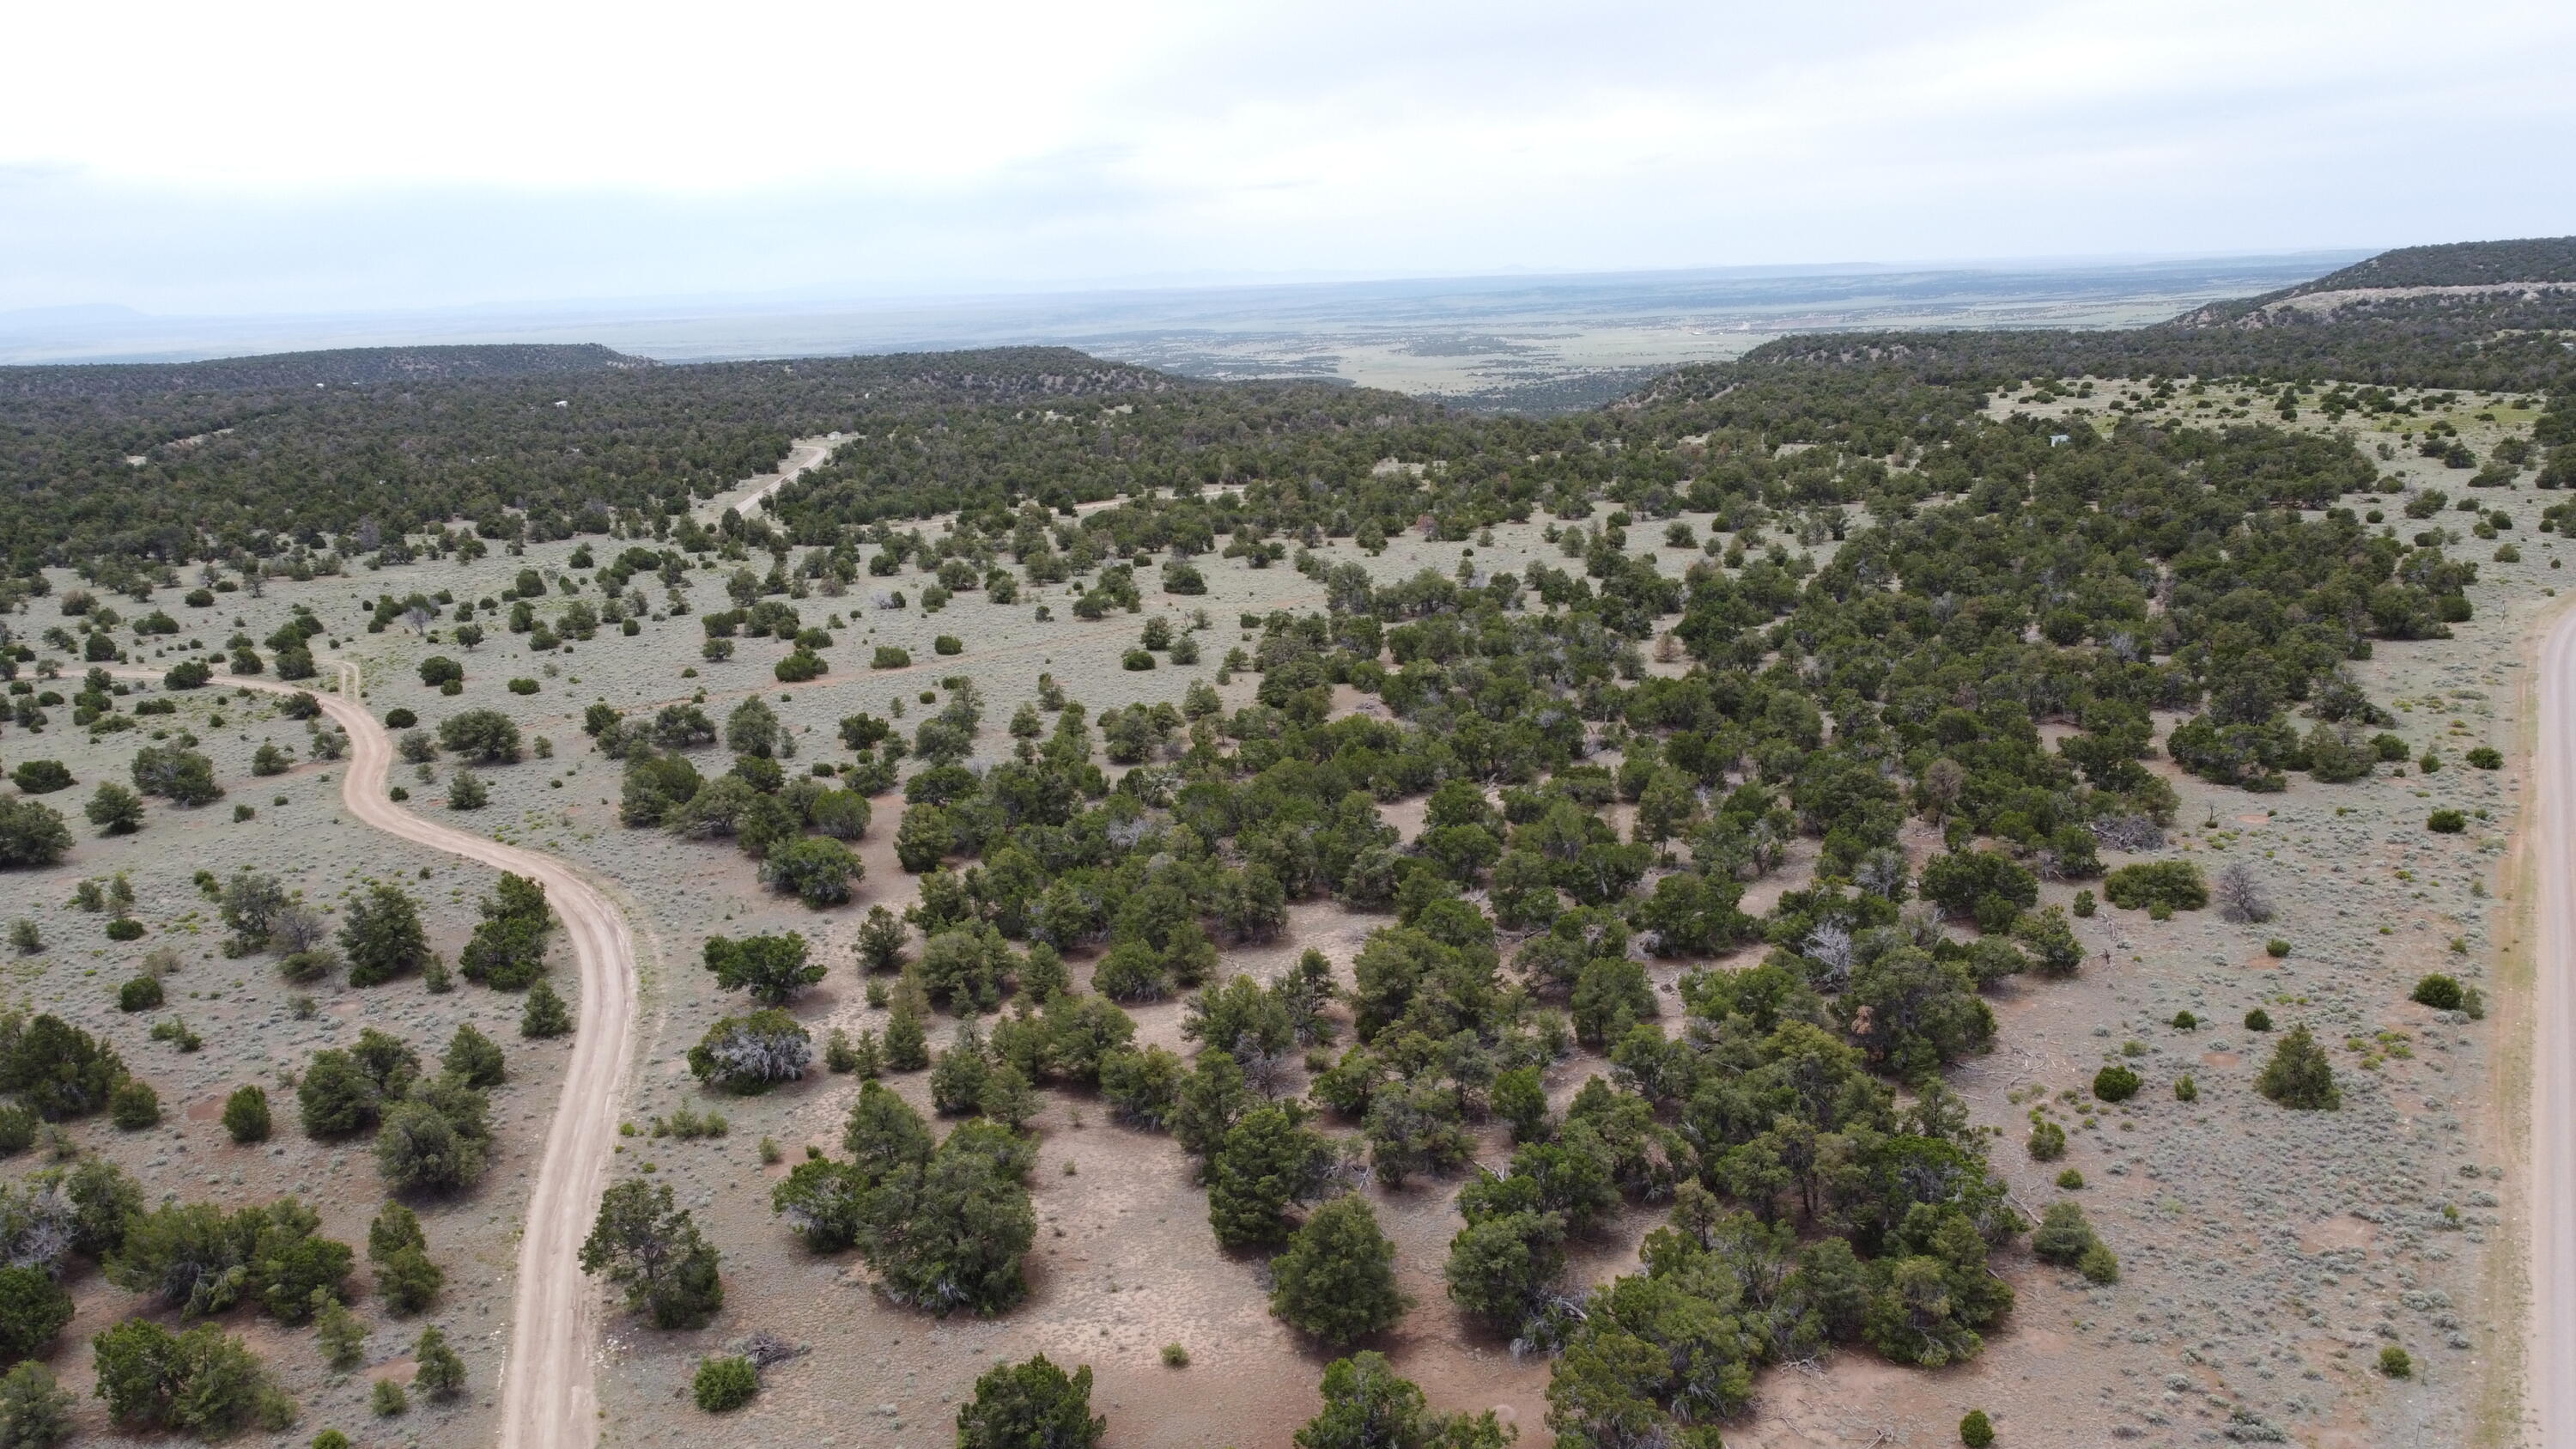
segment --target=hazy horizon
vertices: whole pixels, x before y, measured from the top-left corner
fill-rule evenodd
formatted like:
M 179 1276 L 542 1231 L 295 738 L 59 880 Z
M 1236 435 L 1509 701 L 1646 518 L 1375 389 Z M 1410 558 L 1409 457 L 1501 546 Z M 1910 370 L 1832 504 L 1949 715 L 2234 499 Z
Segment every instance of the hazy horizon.
M 221 11 L 150 0 L 131 8 L 47 7 L 24 16 L 0 114 L 0 311 L 117 305 L 155 316 L 280 317 L 768 299 L 834 301 L 1382 279 L 1642 274 L 1746 266 L 1950 266 L 1992 259 L 2243 256 L 2576 231 L 2576 176 L 2540 161 L 2576 137 L 2576 11 L 2518 0 L 2467 9 L 2419 3 L 2119 6 L 2082 0 L 1838 0 L 1799 11 L 1625 0 L 1584 8 L 1456 3 L 1197 6 L 1125 0 L 1079 11 L 1022 3 L 935 8 L 748 1 L 715 19 L 677 9 L 461 0 L 426 27 L 403 13 L 335 10 L 287 0 Z
M 2156 322 L 2203 304 L 2302 282 L 2366 254 L 2353 250 L 2252 257 L 1909 269 L 1879 264 L 1339 281 L 859 300 L 703 299 L 430 310 L 301 318 L 157 318 L 121 309 L 76 308 L 0 315 L 0 364 L 189 360 L 332 347 L 482 343 L 593 343 L 671 363 L 1050 344 L 1202 378 L 1286 377 L 1380 386 L 1482 408 L 1546 411 L 1597 404 L 1674 365 L 1730 359 L 1781 333 L 1892 327 L 2110 327 Z

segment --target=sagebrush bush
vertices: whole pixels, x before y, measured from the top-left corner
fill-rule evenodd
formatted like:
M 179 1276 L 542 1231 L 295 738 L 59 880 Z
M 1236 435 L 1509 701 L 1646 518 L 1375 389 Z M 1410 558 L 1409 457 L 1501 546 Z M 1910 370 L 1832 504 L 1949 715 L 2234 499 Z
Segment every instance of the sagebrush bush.
M 2065 1155 L 2067 1139 L 2064 1129 L 2056 1123 L 2042 1119 L 2035 1121 L 2027 1142 L 2028 1155 L 2035 1161 L 2044 1162 L 2057 1160 Z

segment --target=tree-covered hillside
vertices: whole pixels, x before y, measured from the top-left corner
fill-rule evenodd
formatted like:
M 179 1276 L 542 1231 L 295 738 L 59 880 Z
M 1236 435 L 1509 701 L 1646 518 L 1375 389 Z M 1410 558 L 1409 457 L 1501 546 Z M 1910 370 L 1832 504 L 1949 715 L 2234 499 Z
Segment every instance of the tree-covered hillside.
M 115 576 L 207 558 L 260 559 L 299 548 L 347 551 L 461 520 L 494 537 L 605 531 L 620 511 L 659 516 L 773 465 L 796 435 L 865 427 L 933 400 L 1014 400 L 1157 391 L 1181 385 L 1171 378 L 1054 348 L 658 368 L 599 348 L 428 348 L 311 354 L 163 367 L 0 368 L 0 540 L 14 575 L 48 564 L 94 560 Z
M 1233 514 L 1264 531 L 1398 531 L 1425 516 L 1450 537 L 1518 508 L 1576 513 L 1592 498 L 1783 490 L 1802 504 L 1860 501 L 1910 468 L 1934 468 L 1995 388 L 2066 376 L 2208 377 L 2567 393 L 2576 377 L 2576 290 L 2535 294 L 2437 294 L 2315 313 L 2290 306 L 2261 314 L 2265 325 L 2207 325 L 2209 314 L 2133 330 L 1858 333 L 1782 338 L 1732 363 L 1675 369 L 1604 409 L 1536 418 L 1473 418 L 1383 391 L 1301 383 L 1208 384 L 1047 348 L 659 367 L 597 348 L 387 349 L 168 366 L 0 369 L 0 540 L 12 576 L 75 561 L 110 587 L 131 588 L 208 558 L 238 569 L 330 568 L 395 544 L 394 562 L 458 524 L 486 539 L 685 535 L 691 503 L 776 463 L 792 437 L 834 431 L 858 435 L 831 463 L 777 499 L 784 538 L 812 546 L 849 545 L 871 526 L 962 507 L 1003 513 L 1030 499 L 1055 508 L 1145 490 L 1237 490 Z M 2556 274 L 2566 242 L 2509 242 L 2393 253 L 2348 275 L 2406 278 Z M 1794 458 L 1777 455 L 1786 444 L 1831 445 Z

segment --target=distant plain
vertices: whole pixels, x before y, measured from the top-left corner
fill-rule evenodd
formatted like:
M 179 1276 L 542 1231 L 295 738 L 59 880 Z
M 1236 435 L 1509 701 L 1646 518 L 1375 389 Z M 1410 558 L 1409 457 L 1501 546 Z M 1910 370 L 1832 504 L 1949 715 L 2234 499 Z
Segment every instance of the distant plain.
M 2255 294 L 2307 280 L 2358 258 L 2362 252 L 2313 252 L 2249 257 L 1750 268 L 1084 291 L 861 301 L 807 297 L 579 302 L 490 309 L 251 319 L 153 316 L 110 306 L 0 314 L 0 364 L 179 360 L 301 348 L 480 342 L 591 342 L 668 362 L 928 350 L 1045 343 L 1205 378 L 1323 377 L 1445 399 L 1477 410 L 1552 411 L 1602 404 L 1666 367 L 1731 358 L 1784 333 L 1888 328 L 2123 327 L 2153 323 L 2219 299 Z

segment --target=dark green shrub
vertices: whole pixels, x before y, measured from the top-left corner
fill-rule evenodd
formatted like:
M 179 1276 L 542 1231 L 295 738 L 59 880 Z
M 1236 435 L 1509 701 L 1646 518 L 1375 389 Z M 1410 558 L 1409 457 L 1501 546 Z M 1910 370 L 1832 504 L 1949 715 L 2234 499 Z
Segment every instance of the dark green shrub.
M 459 1026 L 441 1059 L 441 1065 L 445 1072 L 471 1087 L 482 1089 L 500 1085 L 507 1079 L 506 1059 L 502 1048 L 469 1023 Z
M 943 1314 L 961 1308 L 988 1316 L 1013 1306 L 1027 1293 L 1021 1265 L 1038 1229 L 1025 1181 L 1034 1152 L 1019 1134 L 990 1122 L 972 1120 L 953 1129 L 926 1161 L 909 1166 L 918 1149 L 903 1152 L 906 1165 L 895 1168 L 867 1200 L 858 1238 L 859 1250 L 879 1276 L 880 1291 L 893 1301 Z
M 758 1393 L 759 1373 L 748 1356 L 727 1356 L 701 1360 L 693 1378 L 692 1391 L 697 1407 L 711 1413 L 729 1412 L 746 1404 Z
M 10 772 L 10 778 L 23 793 L 30 795 L 50 793 L 68 788 L 76 782 L 69 769 L 60 762 L 52 760 L 32 760 L 21 763 Z
M 391 1103 L 385 1110 L 374 1147 L 380 1176 L 389 1186 L 402 1191 L 448 1191 L 471 1185 L 488 1165 L 488 1106 L 481 1092 L 450 1076 L 416 1084 L 412 1098 Z
M 105 1401 L 112 1419 L 125 1428 L 177 1431 L 213 1441 L 255 1425 L 273 1432 L 292 1424 L 296 1405 L 272 1382 L 262 1361 L 238 1338 L 227 1336 L 214 1324 L 202 1324 L 176 1335 L 151 1320 L 134 1317 L 93 1338 L 97 1397 Z
M 2436 833 L 2457 834 L 2465 832 L 2468 819 L 2462 811 L 2455 809 L 2439 809 L 2430 813 L 2427 819 L 2427 828 Z
M 1973 1409 L 1962 1418 L 1959 1427 L 1960 1440 L 1965 1449 L 1990 1449 L 1995 1442 L 1996 1436 L 1988 1415 L 1981 1409 Z
M 2439 1010 L 2450 1011 L 2459 1010 L 2464 1000 L 2464 989 L 2457 980 L 2447 975 L 2436 973 L 2426 975 L 2419 979 L 2410 994 L 2411 1001 Z
M 145 812 L 141 797 L 127 787 L 111 782 L 102 782 L 83 811 L 90 823 L 101 827 L 101 834 L 110 836 L 134 833 L 144 824 Z
M 735 939 L 718 936 L 707 938 L 702 947 L 703 963 L 725 989 L 744 990 L 765 1006 L 782 1006 L 803 989 L 824 979 L 826 964 L 810 958 L 808 942 L 801 934 L 790 933 L 782 935 L 764 934 Z
M 157 1125 L 162 1118 L 157 1093 L 148 1083 L 136 1078 L 127 1078 L 112 1089 L 109 1100 L 110 1121 L 121 1130 L 136 1131 Z
M 934 651 L 941 656 L 954 656 L 963 653 L 963 642 L 956 636 L 941 634 L 934 639 Z
M 51 1449 L 71 1439 L 74 1427 L 72 1395 L 60 1388 L 53 1373 L 42 1363 L 30 1361 L 19 1364 L 0 1378 L 0 1428 L 10 1449 Z
M 113 1048 L 48 1013 L 25 1021 L 13 1013 L 0 1016 L 0 1091 L 17 1092 L 22 1103 L 50 1121 L 89 1115 L 106 1107 L 113 1087 L 127 1076 L 123 1062 Z
M 521 757 L 521 734 L 515 722 L 497 710 L 478 709 L 465 711 L 440 721 L 437 732 L 440 745 L 472 764 L 487 766 L 517 762 Z M 533 681 L 511 681 L 513 693 L 533 693 Z M 523 682 L 532 686 L 525 690 L 517 688 Z
M 0 1357 L 15 1361 L 43 1355 L 74 1314 L 70 1297 L 42 1267 L 0 1267 Z M 20 1441 L 9 1439 L 10 1449 Z
M 2184 860 L 2131 863 L 2112 872 L 2104 880 L 2104 895 L 2113 905 L 2125 909 L 2144 909 L 2160 905 L 2169 910 L 2198 910 L 2208 904 L 2208 888 L 2197 866 Z
M 2092 1090 L 2094 1096 L 2106 1102 L 2119 1102 L 2130 1099 L 2139 1089 L 2143 1082 L 2137 1073 L 2126 1067 L 2115 1063 L 2102 1067 L 2093 1079 Z
M 865 875 L 861 859 L 839 840 L 820 836 L 797 837 L 772 848 L 760 865 L 759 879 L 773 890 L 795 895 L 810 909 L 818 910 L 849 901 L 854 883 Z
M 264 1088 L 254 1084 L 238 1088 L 228 1096 L 222 1114 L 222 1122 L 233 1142 L 245 1144 L 266 1141 L 271 1136 L 272 1124 L 269 1104 Z
M 1973 918 L 1984 932 L 2008 929 L 2021 911 L 2032 909 L 2037 903 L 2038 877 L 2009 858 L 1995 851 L 1958 851 L 1932 857 L 1923 867 L 1920 892 L 1953 917 Z
M 1041 1354 L 1021 1363 L 994 1366 L 977 1380 L 973 1399 L 957 1413 L 956 1449 L 1096 1449 L 1105 1430 L 1107 1421 L 1088 1412 L 1093 1373 L 1087 1364 L 1068 1375 Z
M 158 976 L 146 974 L 126 980 L 119 989 L 117 1002 L 121 1011 L 132 1012 L 160 1009 L 165 1001 L 165 990 L 163 982 Z

